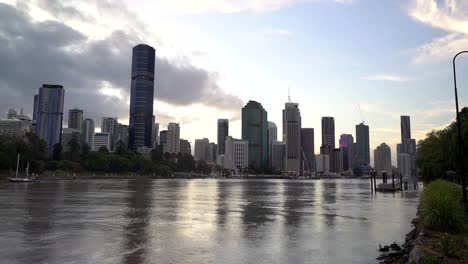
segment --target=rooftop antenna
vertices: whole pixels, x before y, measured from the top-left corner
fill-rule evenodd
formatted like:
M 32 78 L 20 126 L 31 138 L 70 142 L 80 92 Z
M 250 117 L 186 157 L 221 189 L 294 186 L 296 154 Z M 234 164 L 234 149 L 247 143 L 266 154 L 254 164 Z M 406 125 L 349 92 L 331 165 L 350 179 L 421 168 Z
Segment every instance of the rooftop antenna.
M 291 103 L 290 93 L 290 89 L 288 86 L 288 102 Z

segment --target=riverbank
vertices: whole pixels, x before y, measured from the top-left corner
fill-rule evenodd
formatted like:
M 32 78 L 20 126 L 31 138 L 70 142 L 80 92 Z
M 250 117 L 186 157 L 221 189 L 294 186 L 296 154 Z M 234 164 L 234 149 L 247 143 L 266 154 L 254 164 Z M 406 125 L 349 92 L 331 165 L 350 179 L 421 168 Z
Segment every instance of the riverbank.
M 405 242 L 401 247 L 392 245 L 379 248 L 383 253 L 377 258 L 382 264 L 419 263 L 445 263 L 464 264 L 468 263 L 468 215 L 463 210 L 460 187 L 444 181 L 438 180 L 428 185 L 423 192 L 417 216 L 412 222 L 413 228 L 406 236 Z

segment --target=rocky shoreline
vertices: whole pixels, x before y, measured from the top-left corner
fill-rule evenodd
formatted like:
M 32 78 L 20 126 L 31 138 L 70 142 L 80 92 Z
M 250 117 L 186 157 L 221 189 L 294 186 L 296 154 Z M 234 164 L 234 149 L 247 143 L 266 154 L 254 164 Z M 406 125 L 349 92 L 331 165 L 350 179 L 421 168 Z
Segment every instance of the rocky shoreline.
M 411 223 L 413 227 L 411 231 L 405 236 L 405 242 L 400 246 L 395 243 L 388 245 L 383 246 L 383 247 L 379 245 L 379 251 L 383 253 L 377 258 L 380 264 L 400 264 L 409 263 L 411 253 L 415 247 L 416 241 L 418 237 L 417 223 L 419 218 L 413 219 Z

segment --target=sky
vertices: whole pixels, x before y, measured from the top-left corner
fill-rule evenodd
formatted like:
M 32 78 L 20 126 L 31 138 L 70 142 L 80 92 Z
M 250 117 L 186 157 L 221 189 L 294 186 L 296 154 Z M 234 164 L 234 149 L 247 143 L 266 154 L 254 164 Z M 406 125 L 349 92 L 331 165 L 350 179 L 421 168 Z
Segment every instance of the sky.
M 268 120 L 275 122 L 281 136 L 282 112 L 290 89 L 291 101 L 299 103 L 303 127 L 315 128 L 315 150 L 318 154 L 321 143 L 321 116 L 334 116 L 337 142 L 340 134 L 346 133 L 355 135 L 355 125 L 363 121 L 370 127 L 371 156 L 375 147 L 384 142 L 390 145 L 395 166 L 396 145 L 400 140 L 400 115 L 411 115 L 412 137 L 422 140 L 429 131 L 443 128 L 455 119 L 452 64 L 452 58 L 457 52 L 468 48 L 468 1 L 458 0 L 175 0 L 159 1 L 137 0 L 18 0 L 0 0 L 0 114 L 11 108 L 22 109 L 31 116 L 34 95 L 43 83 L 62 84 L 65 89 L 65 113 L 72 108 L 83 108 L 85 117 L 93 118 L 98 125 L 103 116 L 118 117 L 120 122 L 128 125 L 131 58 L 131 48 L 142 42 L 156 48 L 155 115 L 161 129 L 166 128 L 168 122 L 180 122 L 181 137 L 190 141 L 205 137 L 215 142 L 217 118 L 228 118 L 230 122 L 230 135 L 241 138 L 241 109 L 250 99 L 260 102 L 268 113 Z M 458 85 L 461 107 L 468 104 L 468 54 L 457 60 Z

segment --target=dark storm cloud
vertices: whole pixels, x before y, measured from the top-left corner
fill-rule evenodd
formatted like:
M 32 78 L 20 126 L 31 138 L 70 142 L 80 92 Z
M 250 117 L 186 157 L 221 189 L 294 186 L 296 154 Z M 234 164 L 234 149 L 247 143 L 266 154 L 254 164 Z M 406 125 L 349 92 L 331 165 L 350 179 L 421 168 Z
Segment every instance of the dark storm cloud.
M 24 107 L 27 112 L 31 113 L 33 96 L 42 83 L 50 83 L 63 84 L 66 90 L 65 109 L 77 107 L 85 109 L 85 115 L 99 120 L 103 116 L 128 116 L 128 107 L 127 103 L 130 83 L 131 51 L 133 46 L 143 41 L 124 31 L 114 31 L 107 38 L 100 40 L 91 40 L 85 35 L 63 23 L 55 21 L 34 22 L 26 13 L 10 5 L 0 4 L 0 114 L 5 113 L 8 108 Z M 243 103 L 238 97 L 224 93 L 216 84 L 216 75 L 194 66 L 187 61 L 172 62 L 164 58 L 156 57 L 156 78 L 155 96 L 160 100 L 176 105 L 189 105 L 195 103 L 201 103 L 222 109 L 238 110 Z M 103 95 L 99 90 L 105 85 L 107 87 L 120 90 L 123 98 Z M 65 12 L 79 12 L 75 9 L 71 10 Z

